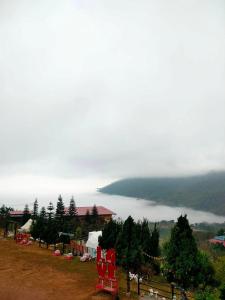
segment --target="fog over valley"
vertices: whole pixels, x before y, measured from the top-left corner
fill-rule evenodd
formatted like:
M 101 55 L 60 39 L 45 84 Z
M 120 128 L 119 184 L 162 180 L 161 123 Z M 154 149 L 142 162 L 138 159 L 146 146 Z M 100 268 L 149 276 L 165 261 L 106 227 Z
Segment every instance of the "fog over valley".
M 178 0 L 137 1 L 69 0 L 12 1 L 2 0 L 0 4 L 0 115 L 0 205 L 8 203 L 15 208 L 19 208 L 27 203 L 32 203 L 36 197 L 46 205 L 51 194 L 51 201 L 56 201 L 59 193 L 67 198 L 85 193 L 93 194 L 97 188 L 102 187 L 116 180 L 129 177 L 162 176 L 178 176 L 207 173 L 212 170 L 225 170 L 225 121 L 224 116 L 225 100 L 225 2 L 221 0 L 182 1 Z M 90 202 L 97 201 L 95 196 Z

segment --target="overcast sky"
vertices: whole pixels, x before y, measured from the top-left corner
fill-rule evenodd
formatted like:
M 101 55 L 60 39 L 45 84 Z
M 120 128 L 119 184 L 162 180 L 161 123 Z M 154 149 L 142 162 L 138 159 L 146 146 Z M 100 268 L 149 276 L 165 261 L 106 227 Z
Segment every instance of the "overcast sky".
M 225 0 L 219 0 L 62 0 L 0 0 L 0 195 L 30 192 L 36 194 L 49 190 L 58 192 L 94 189 L 118 178 L 136 176 L 183 175 L 225 169 Z

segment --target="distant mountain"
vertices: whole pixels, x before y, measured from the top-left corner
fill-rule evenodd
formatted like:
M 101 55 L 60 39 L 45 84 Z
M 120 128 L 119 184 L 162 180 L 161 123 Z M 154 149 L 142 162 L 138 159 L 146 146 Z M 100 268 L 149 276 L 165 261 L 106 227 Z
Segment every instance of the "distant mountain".
M 163 204 L 171 206 L 183 206 L 199 210 L 211 212 L 225 216 L 225 171 L 223 172 L 213 172 L 203 175 L 183 177 L 143 178 L 130 178 L 117 181 L 98 190 L 103 193 L 126 196 L 156 201 L 159 204 Z

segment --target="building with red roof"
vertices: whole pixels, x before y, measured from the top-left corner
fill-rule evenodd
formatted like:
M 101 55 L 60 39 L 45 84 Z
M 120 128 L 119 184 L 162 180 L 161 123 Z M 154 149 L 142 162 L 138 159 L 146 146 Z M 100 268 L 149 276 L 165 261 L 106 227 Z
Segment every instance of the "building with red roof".
M 103 219 L 103 220 L 107 222 L 112 219 L 112 215 L 117 215 L 112 211 L 102 206 L 96 206 L 98 213 L 99 217 Z M 91 215 L 93 208 L 93 206 L 86 206 L 84 207 L 77 207 L 77 217 L 82 221 L 89 210 L 90 215 Z M 10 213 L 11 219 L 12 217 L 15 221 L 19 221 L 22 219 L 23 215 L 23 211 L 21 210 L 14 210 L 16 211 L 11 211 Z M 69 208 L 65 208 L 65 215 L 68 216 L 68 214 Z
M 209 240 L 210 243 L 216 245 L 223 245 L 225 248 L 225 236 L 224 235 L 222 236 L 216 236 L 212 239 Z

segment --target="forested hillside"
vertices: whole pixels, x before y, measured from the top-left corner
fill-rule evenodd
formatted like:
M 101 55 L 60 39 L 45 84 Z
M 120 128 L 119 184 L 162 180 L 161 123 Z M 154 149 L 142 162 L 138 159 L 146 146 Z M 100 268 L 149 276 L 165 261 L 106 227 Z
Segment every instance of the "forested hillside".
M 158 202 L 156 203 L 165 204 L 171 206 L 184 206 L 192 208 L 211 212 L 222 215 L 225 215 L 225 172 L 213 172 L 203 175 L 184 177 L 158 178 L 130 178 L 117 181 L 98 190 L 103 193 L 133 197 L 152 200 Z

